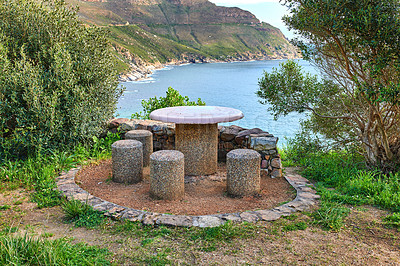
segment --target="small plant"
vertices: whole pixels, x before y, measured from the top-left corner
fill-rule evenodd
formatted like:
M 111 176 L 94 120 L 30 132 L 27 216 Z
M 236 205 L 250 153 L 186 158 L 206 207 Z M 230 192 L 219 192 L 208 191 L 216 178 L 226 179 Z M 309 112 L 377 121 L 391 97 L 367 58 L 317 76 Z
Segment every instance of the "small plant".
M 11 206 L 9 205 L 2 205 L 1 207 L 0 205 L 0 210 L 7 210 L 11 208 Z
M 344 207 L 342 204 L 322 201 L 320 209 L 316 210 L 312 215 L 314 219 L 313 223 L 322 226 L 324 229 L 337 231 L 341 229 L 344 225 L 344 220 L 350 212 L 349 208 Z
M 54 236 L 54 235 L 55 234 L 46 232 L 42 234 L 41 237 L 44 238 L 50 238 Z
M 306 223 L 302 221 L 299 222 L 291 223 L 284 226 L 283 226 L 282 230 L 285 231 L 289 231 L 304 230 L 308 227 Z
M 56 163 L 57 167 L 57 171 L 68 170 L 76 166 L 77 164 L 76 159 L 74 154 L 71 154 L 65 151 L 59 152 L 54 151 L 50 152 L 52 153 L 51 159 Z
M 68 201 L 63 201 L 62 208 L 64 212 L 66 221 L 72 223 L 77 227 L 81 227 L 92 228 L 96 227 L 104 223 L 106 219 L 101 212 L 95 210 L 90 206 L 77 200 L 72 200 Z
M 197 101 L 190 101 L 188 96 L 184 96 L 180 95 L 178 91 L 173 89 L 174 88 L 169 87 L 166 93 L 166 97 L 162 97 L 158 98 L 157 97 L 151 98 L 148 101 L 144 100 L 142 102 L 143 112 L 139 112 L 132 114 L 132 118 L 137 119 L 148 119 L 151 112 L 155 110 L 167 107 L 182 106 L 204 106 L 205 104 L 199 97 Z
M 13 205 L 21 205 L 23 202 L 20 200 L 18 200 L 14 202 Z
M 2 231 L 4 232 L 2 233 L 9 234 L 16 233 L 18 231 L 18 227 L 9 226 L 5 226 Z
M 383 219 L 385 223 L 386 224 L 395 227 L 400 228 L 400 213 L 398 212 L 387 216 L 384 218 Z
M 66 221 L 67 220 L 68 221 L 73 220 L 84 214 L 88 211 L 89 207 L 90 206 L 81 202 L 82 201 L 71 199 L 73 200 L 68 200 L 63 202 L 61 206 L 63 211 L 64 211 Z

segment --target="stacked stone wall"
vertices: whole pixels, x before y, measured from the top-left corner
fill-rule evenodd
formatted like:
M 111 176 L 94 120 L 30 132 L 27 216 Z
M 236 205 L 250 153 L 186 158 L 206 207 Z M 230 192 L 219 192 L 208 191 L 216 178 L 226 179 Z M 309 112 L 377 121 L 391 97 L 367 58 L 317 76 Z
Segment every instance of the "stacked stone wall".
M 261 169 L 268 172 L 271 177 L 282 177 L 282 166 L 280 156 L 277 150 L 277 146 L 278 138 L 258 128 L 248 129 L 233 125 L 231 126 L 218 126 L 218 160 L 221 162 L 225 162 L 227 153 L 232 150 L 237 149 L 253 149 L 260 153 L 261 157 Z M 171 123 L 166 123 L 150 120 L 126 119 L 125 118 L 111 120 L 108 126 L 110 132 L 120 132 L 123 139 L 126 132 L 137 129 L 148 130 L 153 133 L 153 147 L 154 151 L 163 150 L 171 150 L 175 148 L 175 124 Z

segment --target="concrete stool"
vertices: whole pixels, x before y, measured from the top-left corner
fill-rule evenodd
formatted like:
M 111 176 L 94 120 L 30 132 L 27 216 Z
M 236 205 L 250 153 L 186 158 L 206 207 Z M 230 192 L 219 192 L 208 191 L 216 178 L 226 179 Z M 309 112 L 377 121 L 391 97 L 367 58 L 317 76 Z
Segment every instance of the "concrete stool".
M 142 180 L 143 172 L 143 152 L 142 143 L 138 141 L 134 140 L 119 140 L 112 144 L 112 181 L 120 183 L 137 183 Z
M 184 156 L 182 152 L 174 150 L 162 150 L 153 153 L 150 157 L 150 192 L 151 196 L 157 199 L 170 200 L 178 200 L 184 198 Z
M 254 194 L 260 192 L 260 167 L 261 155 L 257 152 L 253 150 L 247 149 L 237 149 L 230 151 L 227 155 L 227 190 L 228 194 L 235 197 L 239 197 Z
M 147 130 L 130 130 L 132 131 L 128 131 L 125 135 L 125 139 L 131 139 L 139 141 L 143 144 L 143 166 L 145 167 L 149 166 L 150 160 L 150 155 L 152 154 L 153 150 L 153 136 L 151 132 Z

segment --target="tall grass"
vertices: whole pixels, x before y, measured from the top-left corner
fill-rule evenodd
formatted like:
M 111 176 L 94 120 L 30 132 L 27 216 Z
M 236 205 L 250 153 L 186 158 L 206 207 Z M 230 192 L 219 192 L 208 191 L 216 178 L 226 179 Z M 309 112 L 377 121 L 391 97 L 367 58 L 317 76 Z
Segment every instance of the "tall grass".
M 286 165 L 298 165 L 303 167 L 302 175 L 307 178 L 316 182 L 317 190 L 321 196 L 321 208 L 313 214 L 314 222 L 328 229 L 332 229 L 337 230 L 341 228 L 346 217 L 349 212 L 346 208 L 345 204 L 353 205 L 368 204 L 383 208 L 395 212 L 400 212 L 400 173 L 384 174 L 377 169 L 367 169 L 363 158 L 357 154 L 344 150 L 323 150 L 317 140 L 313 142 L 307 140 L 305 145 L 303 141 L 290 140 L 282 158 L 286 160 Z
M 107 259 L 107 257 L 110 253 L 105 249 L 100 248 L 80 243 L 81 244 L 71 244 L 67 239 L 49 240 L 36 239 L 26 235 L 22 237 L 14 237 L 7 235 L 5 236 L 0 236 L 0 265 L 110 265 L 110 263 Z

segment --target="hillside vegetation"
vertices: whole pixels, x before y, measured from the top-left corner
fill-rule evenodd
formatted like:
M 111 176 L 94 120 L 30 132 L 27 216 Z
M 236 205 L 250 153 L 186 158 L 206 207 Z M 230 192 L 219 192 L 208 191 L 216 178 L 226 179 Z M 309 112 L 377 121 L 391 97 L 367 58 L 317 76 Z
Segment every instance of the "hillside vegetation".
M 176 62 L 204 62 L 261 59 L 294 58 L 299 56 L 296 49 L 289 43 L 280 30 L 266 23 L 261 23 L 252 13 L 236 8 L 220 7 L 206 0 L 152 0 L 148 1 L 134 0 L 129 1 L 125 0 L 93 0 L 89 1 L 67 0 L 70 4 L 79 6 L 79 15 L 81 20 L 90 25 L 98 25 L 109 29 L 112 42 L 117 52 L 116 56 L 124 63 L 119 63 L 120 72 L 129 69 L 129 64 L 136 65 Z

